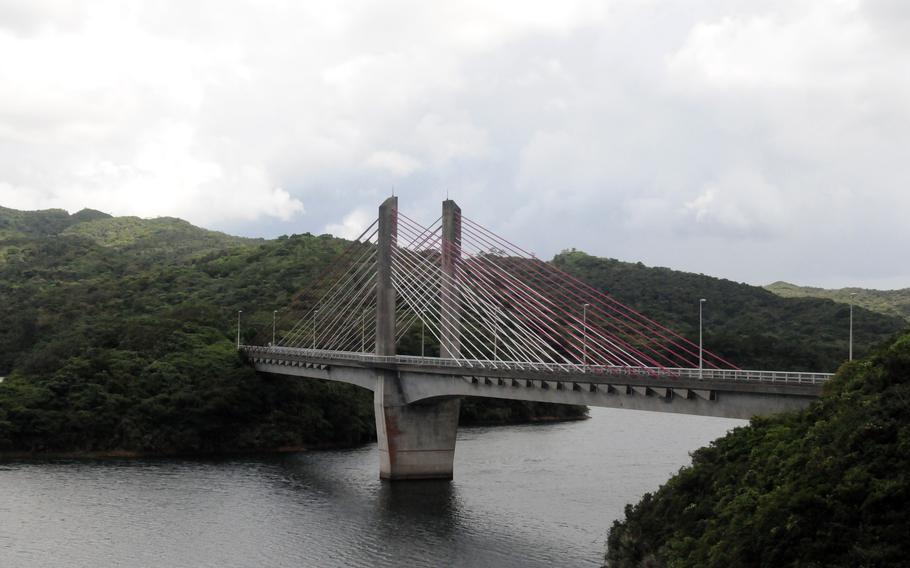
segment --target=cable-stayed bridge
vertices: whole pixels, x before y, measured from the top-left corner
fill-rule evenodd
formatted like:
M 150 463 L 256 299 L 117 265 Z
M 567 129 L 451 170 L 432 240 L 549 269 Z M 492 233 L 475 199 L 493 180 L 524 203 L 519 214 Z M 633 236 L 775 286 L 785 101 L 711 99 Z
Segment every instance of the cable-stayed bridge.
M 463 215 L 453 200 L 444 201 L 441 216 L 427 227 L 400 212 L 394 196 L 380 206 L 378 218 L 349 247 L 322 280 L 325 292 L 293 326 L 266 346 L 239 345 L 258 371 L 355 384 L 373 391 L 380 455 L 380 476 L 387 479 L 452 478 L 460 397 L 473 396 L 674 412 L 739 418 L 803 407 L 816 397 L 830 374 L 743 370 L 602 292 L 543 261 Z M 399 355 L 399 346 L 408 341 L 414 354 L 419 330 L 419 354 Z

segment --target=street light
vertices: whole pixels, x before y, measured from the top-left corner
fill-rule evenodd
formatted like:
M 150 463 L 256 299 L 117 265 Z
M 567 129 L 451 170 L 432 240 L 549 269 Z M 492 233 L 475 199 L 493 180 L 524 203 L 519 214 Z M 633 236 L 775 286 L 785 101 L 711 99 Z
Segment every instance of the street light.
M 496 309 L 497 316 L 497 320 L 494 324 L 494 335 L 493 358 L 494 361 L 498 360 L 498 331 L 499 321 L 501 318 L 501 307 L 497 306 Z
M 238 310 L 237 315 L 237 337 L 236 341 L 237 349 L 240 350 L 241 332 L 241 316 L 242 310 Z
M 272 337 L 272 341 L 271 345 L 274 346 L 276 341 L 276 324 L 277 310 L 273 310 L 273 321 L 272 332 L 273 330 Z
M 854 298 L 858 293 L 850 293 L 850 310 L 849 333 L 849 361 L 853 361 L 853 316 Z
M 365 328 L 367 312 L 365 308 L 362 312 L 361 325 L 361 353 L 365 352 Z
M 587 360 L 587 331 L 586 316 L 587 310 L 590 305 L 589 303 L 584 303 L 583 306 L 583 361 L 582 359 L 583 367 L 583 372 L 586 372 Z
M 316 349 L 316 316 L 320 309 L 315 309 L 313 313 L 312 320 L 313 331 L 312 332 L 312 349 Z
M 706 301 L 705 297 L 704 298 L 699 299 L 699 379 L 703 379 L 703 305 Z
M 421 317 L 421 357 L 425 357 L 425 341 L 424 343 L 425 335 L 425 323 Z

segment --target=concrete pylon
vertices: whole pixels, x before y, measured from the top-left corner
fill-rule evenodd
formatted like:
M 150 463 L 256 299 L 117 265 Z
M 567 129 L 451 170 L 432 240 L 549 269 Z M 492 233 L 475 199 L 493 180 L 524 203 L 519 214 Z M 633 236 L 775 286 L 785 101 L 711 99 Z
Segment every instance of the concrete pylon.
M 396 293 L 392 280 L 392 256 L 397 245 L 397 197 L 393 196 L 385 200 L 379 209 L 379 216 L 377 262 L 377 293 L 376 336 L 376 354 L 384 356 L 396 356 Z
M 453 399 L 409 405 L 404 402 L 401 380 L 396 372 L 380 370 L 374 395 L 374 409 L 380 458 L 380 478 L 389 480 L 452 479 L 457 425 L 461 400 Z M 392 356 L 396 354 L 395 306 L 396 298 L 392 277 L 392 259 L 397 242 L 397 198 L 391 197 L 380 206 L 377 283 L 377 324 L 376 355 Z M 446 244 L 447 235 L 456 235 L 460 252 L 460 212 L 454 202 L 446 201 L 443 206 L 443 265 L 446 266 L 445 251 L 454 249 Z M 457 321 L 448 320 L 449 331 L 454 338 L 458 338 Z M 450 257 L 450 268 L 454 275 L 454 260 Z M 450 351 L 446 356 L 458 356 Z
M 459 358 L 461 345 L 460 324 L 460 298 L 455 284 L 457 279 L 456 265 L 461 259 L 461 209 L 453 200 L 445 200 L 442 206 L 442 239 L 441 266 L 442 270 L 441 291 L 441 316 L 440 329 L 441 335 L 440 358 Z

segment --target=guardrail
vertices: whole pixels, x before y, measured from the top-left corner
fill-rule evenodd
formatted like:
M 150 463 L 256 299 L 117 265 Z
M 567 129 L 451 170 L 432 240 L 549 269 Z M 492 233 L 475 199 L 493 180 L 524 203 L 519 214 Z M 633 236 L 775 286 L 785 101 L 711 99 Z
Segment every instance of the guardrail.
M 634 376 L 679 378 L 714 381 L 755 382 L 814 385 L 822 384 L 832 377 L 832 373 L 817 373 L 777 371 L 680 368 L 603 366 L 566 363 L 549 363 L 494 360 L 456 359 L 399 355 L 393 356 L 382 356 L 366 353 L 272 346 L 244 346 L 239 348 L 248 354 L 285 356 L 354 362 L 371 365 L 403 365 L 433 368 L 445 368 L 471 370 L 495 370 L 549 372 L 564 374 L 588 374 L 614 376 Z

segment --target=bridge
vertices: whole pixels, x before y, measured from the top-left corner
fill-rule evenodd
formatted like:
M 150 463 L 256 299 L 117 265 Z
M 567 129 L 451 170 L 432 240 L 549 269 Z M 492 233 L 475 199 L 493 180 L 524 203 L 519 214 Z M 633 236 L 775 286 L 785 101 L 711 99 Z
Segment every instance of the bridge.
M 273 341 L 265 345 L 241 345 L 238 326 L 238 347 L 259 372 L 348 383 L 373 391 L 380 461 L 381 479 L 452 479 L 460 398 L 470 396 L 742 418 L 804 407 L 819 395 L 830 374 L 744 370 L 559 269 L 463 216 L 455 201 L 443 201 L 442 216 L 426 227 L 400 212 L 394 196 L 380 205 L 378 218 L 348 248 L 315 289 L 325 291 L 279 339 L 273 323 Z

